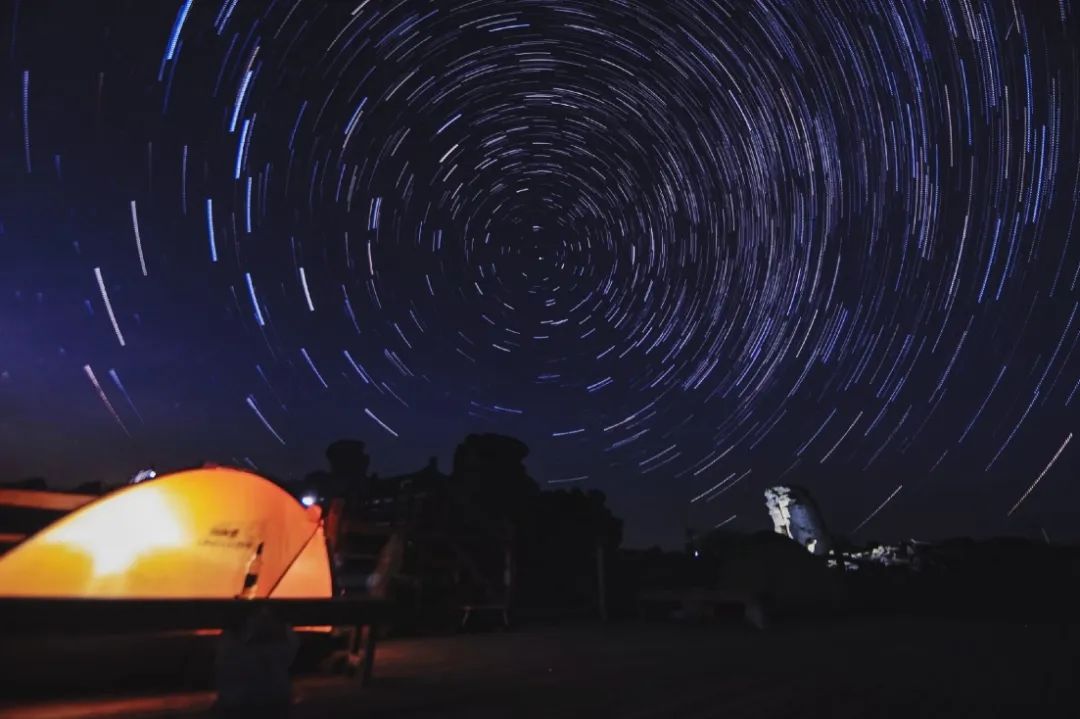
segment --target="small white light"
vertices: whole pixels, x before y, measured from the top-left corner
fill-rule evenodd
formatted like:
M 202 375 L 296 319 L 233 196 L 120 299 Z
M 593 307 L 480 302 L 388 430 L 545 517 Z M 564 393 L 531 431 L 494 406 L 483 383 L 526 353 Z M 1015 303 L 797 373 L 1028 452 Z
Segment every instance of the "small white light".
M 130 481 L 129 484 L 136 484 L 147 480 L 156 478 L 157 474 L 153 469 L 140 470 Z
M 310 495 L 304 495 L 300 500 L 303 506 L 310 507 L 314 505 L 316 501 L 316 496 L 308 494 Z

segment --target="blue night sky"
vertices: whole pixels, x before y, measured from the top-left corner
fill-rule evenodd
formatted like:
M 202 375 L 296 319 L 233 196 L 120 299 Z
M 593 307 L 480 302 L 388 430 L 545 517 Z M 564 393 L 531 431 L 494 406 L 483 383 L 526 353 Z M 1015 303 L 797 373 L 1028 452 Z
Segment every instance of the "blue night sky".
M 1074 231 L 1080 195 L 1080 9 L 1074 2 L 674 0 L 665 3 L 570 0 L 384 1 L 237 0 L 7 1 L 0 10 L 0 480 L 42 475 L 58 486 L 118 481 L 151 464 L 162 470 L 212 459 L 291 478 L 322 466 L 322 448 L 338 437 L 362 438 L 382 476 L 417 469 L 436 454 L 447 469 L 454 447 L 469 432 L 502 432 L 530 445 L 529 472 L 546 488 L 600 488 L 625 522 L 628 544 L 678 543 L 686 529 L 768 527 L 762 490 L 781 481 L 810 487 L 833 530 L 863 539 L 1021 533 L 1075 539 L 1080 490 L 1080 240 Z

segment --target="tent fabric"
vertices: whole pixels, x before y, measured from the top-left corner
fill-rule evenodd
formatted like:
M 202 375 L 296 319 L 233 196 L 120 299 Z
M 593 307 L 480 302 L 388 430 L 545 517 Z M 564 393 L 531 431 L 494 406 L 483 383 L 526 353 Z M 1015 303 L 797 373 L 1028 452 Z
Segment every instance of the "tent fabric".
M 21 597 L 140 598 L 229 598 L 238 596 L 326 598 L 331 596 L 331 576 L 319 508 L 306 509 L 282 488 L 259 475 L 235 469 L 216 467 L 178 472 L 120 489 L 76 509 L 30 537 L 0 558 L 0 596 Z M 244 593 L 246 575 L 257 574 L 249 591 Z M 255 557 L 258 544 L 264 545 L 259 559 Z
M 270 590 L 269 597 L 273 599 L 328 598 L 332 593 L 332 580 L 327 556 L 326 541 L 323 528 L 319 526 L 293 563 L 286 570 L 277 584 Z

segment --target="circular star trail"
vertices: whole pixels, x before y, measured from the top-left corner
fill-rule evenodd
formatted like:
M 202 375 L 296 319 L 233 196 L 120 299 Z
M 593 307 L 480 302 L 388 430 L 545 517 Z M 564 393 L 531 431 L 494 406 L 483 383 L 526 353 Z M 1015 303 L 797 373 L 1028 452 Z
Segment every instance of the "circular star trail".
M 665 3 L 514 0 L 455 2 L 188 0 L 82 8 L 16 3 L 10 19 L 6 173 L 15 188 L 4 214 L 9 251 L 4 318 L 20 348 L 6 354 L 5 390 L 28 416 L 43 411 L 30 396 L 51 396 L 70 418 L 34 421 L 40 443 L 80 434 L 127 463 L 221 453 L 272 471 L 295 471 L 335 435 L 362 436 L 376 459 L 408 469 L 472 431 L 503 431 L 531 444 L 533 474 L 553 486 L 603 488 L 629 521 L 670 539 L 686 526 L 762 525 L 761 489 L 777 482 L 807 483 L 843 532 L 869 523 L 909 534 L 1068 526 L 1058 507 L 1073 498 L 1080 411 L 1080 241 L 1073 237 L 1080 191 L 1078 18 L 1071 2 L 680 0 Z M 8 422 L 3 441 L 18 445 L 18 429 Z

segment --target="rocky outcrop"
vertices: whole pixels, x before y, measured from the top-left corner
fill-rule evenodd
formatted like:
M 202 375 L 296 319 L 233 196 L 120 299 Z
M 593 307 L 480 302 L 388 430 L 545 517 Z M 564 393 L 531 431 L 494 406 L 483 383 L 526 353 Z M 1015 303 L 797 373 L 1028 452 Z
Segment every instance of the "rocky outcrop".
M 800 487 L 786 486 L 774 486 L 765 491 L 766 505 L 774 526 L 774 531 L 792 539 L 815 555 L 827 555 L 833 547 L 833 543 L 820 512 L 808 491 Z

